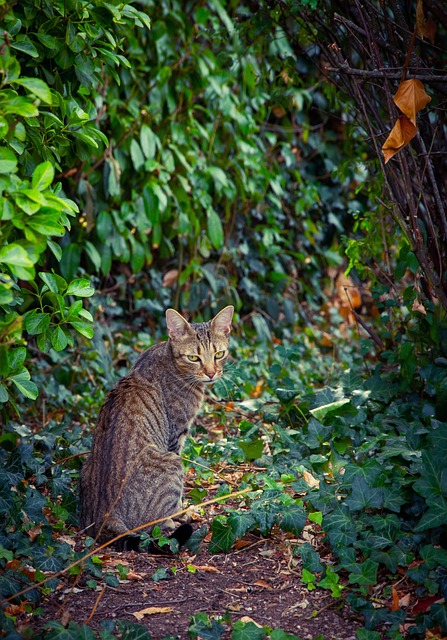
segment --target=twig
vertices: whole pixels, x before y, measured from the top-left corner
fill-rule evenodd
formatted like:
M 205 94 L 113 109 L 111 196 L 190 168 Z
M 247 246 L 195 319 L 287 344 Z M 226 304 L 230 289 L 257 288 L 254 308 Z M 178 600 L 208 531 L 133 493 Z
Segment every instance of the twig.
M 93 617 L 94 616 L 99 603 L 105 592 L 107 587 L 107 583 L 106 585 L 105 583 L 101 591 L 96 599 L 92 609 L 85 623 L 87 625 L 89 625 Z
M 351 310 L 356 320 L 365 330 L 371 338 L 381 350 L 385 349 L 385 345 L 381 339 L 377 335 L 372 328 L 368 326 L 357 312 L 353 308 Z
M 186 508 L 168 516 L 151 521 L 138 526 L 119 535 L 91 550 L 83 556 L 70 564 L 66 567 L 58 572 L 49 575 L 43 580 L 27 587 L 18 592 L 11 595 L 0 602 L 0 606 L 32 590 L 42 586 L 51 580 L 63 576 L 73 568 L 81 564 L 91 557 L 107 547 L 130 534 L 135 533 L 149 527 L 173 518 L 177 518 L 185 513 L 189 510 Z M 245 489 L 208 500 L 201 503 L 196 506 L 201 507 L 208 506 L 224 500 L 245 494 L 253 490 L 252 487 L 246 487 Z

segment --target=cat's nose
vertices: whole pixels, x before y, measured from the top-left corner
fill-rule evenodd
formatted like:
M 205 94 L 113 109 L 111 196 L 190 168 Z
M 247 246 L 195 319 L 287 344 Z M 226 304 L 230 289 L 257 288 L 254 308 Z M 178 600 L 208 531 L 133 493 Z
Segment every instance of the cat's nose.
M 207 376 L 211 379 L 213 379 L 215 375 L 215 372 L 206 372 Z

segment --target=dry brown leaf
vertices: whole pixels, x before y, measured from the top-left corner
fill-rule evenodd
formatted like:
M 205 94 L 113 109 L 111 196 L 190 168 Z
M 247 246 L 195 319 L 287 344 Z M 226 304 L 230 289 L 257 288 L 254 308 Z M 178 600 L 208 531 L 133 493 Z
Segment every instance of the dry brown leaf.
M 244 616 L 239 620 L 245 624 L 249 623 L 247 622 L 252 622 L 256 627 L 261 628 L 262 628 L 262 625 L 261 625 L 254 620 L 248 616 Z
M 253 545 L 252 544 L 252 542 L 248 540 L 239 539 L 235 541 L 234 547 L 236 550 L 241 549 L 245 547 Z
M 419 36 L 430 40 L 433 45 L 434 43 L 437 30 L 437 26 L 433 19 L 431 18 L 426 19 L 424 11 L 423 0 L 418 0 L 416 10 L 416 22 Z
M 174 611 L 172 607 L 159 607 L 151 606 L 153 607 L 148 607 L 136 612 L 131 613 L 137 620 L 141 620 L 147 615 L 161 614 L 170 613 Z
M 303 469 L 302 476 L 304 480 L 309 486 L 309 487 L 314 488 L 314 487 L 318 488 L 320 484 L 320 481 L 314 477 L 311 473 Z
M 173 269 L 166 272 L 163 278 L 162 285 L 163 287 L 172 288 L 178 279 L 179 273 L 178 269 Z
M 396 105 L 402 112 L 412 123 L 416 128 L 416 119 L 417 113 L 425 107 L 431 99 L 426 92 L 423 84 L 420 80 L 410 79 L 400 83 L 397 91 L 393 99 Z
M 382 147 L 382 151 L 385 159 L 385 164 L 400 150 L 408 144 L 416 134 L 417 128 L 406 115 L 401 115 L 396 122 L 396 123 Z
M 200 571 L 214 572 L 221 573 L 220 570 L 213 566 L 205 565 L 198 565 L 190 564 L 189 566 L 194 568 L 195 570 Z
M 133 571 L 129 571 L 126 575 L 126 580 L 133 581 L 140 581 L 144 580 L 143 576 Z
M 272 590 L 273 588 L 271 585 L 266 582 L 262 580 L 258 580 L 253 583 L 254 585 L 262 587 L 269 590 Z
M 32 542 L 33 541 L 40 535 L 41 535 L 42 531 L 41 527 L 39 525 L 35 525 L 35 526 L 28 530 L 27 534 Z

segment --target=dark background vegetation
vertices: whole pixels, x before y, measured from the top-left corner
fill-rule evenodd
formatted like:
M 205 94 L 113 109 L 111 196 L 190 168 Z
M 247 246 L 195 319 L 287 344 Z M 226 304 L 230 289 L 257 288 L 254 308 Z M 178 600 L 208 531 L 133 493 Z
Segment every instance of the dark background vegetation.
M 363 638 L 425 637 L 447 629 L 447 475 L 446 212 L 446 65 L 447 10 L 441 0 L 349 3 L 309 0 L 278 2 L 154 2 L 7 0 L 0 7 L 0 233 L 0 403 L 2 412 L 0 510 L 6 526 L 0 536 L 0 592 L 8 600 L 1 622 L 10 638 L 44 614 L 45 589 L 55 589 L 58 577 L 38 588 L 35 584 L 84 556 L 65 542 L 62 535 L 76 530 L 76 484 L 83 451 L 88 451 L 92 426 L 106 391 L 143 349 L 164 336 L 164 310 L 171 305 L 194 320 L 206 320 L 227 303 L 236 306 L 233 357 L 226 383 L 216 386 L 208 412 L 227 431 L 218 442 L 199 432 L 186 450 L 190 460 L 254 464 L 239 488 L 253 488 L 237 510 L 219 515 L 213 523 L 210 551 L 227 551 L 247 531 L 266 536 L 276 527 L 297 535 L 310 517 L 329 542 L 333 564 L 320 563 L 317 548 L 295 549 L 309 583 L 346 600 L 364 621 Z M 417 114 L 417 135 L 385 165 L 381 148 L 400 113 L 392 100 L 402 80 L 419 79 L 432 101 Z M 403 578 L 412 600 L 407 609 L 396 601 L 394 583 Z M 207 498 L 205 473 L 198 468 L 194 501 Z M 243 407 L 245 418 L 241 423 L 234 407 Z M 96 569 L 84 561 L 86 576 Z

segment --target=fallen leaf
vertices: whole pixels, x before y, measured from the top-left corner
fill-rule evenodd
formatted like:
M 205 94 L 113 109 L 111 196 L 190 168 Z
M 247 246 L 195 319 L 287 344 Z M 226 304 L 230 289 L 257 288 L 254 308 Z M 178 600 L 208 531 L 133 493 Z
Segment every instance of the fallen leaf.
M 419 35 L 423 38 L 427 38 L 434 44 L 437 30 L 437 26 L 433 19 L 431 18 L 426 19 L 424 11 L 423 0 L 418 0 L 416 10 L 416 22 Z
M 175 610 L 171 607 L 158 607 L 152 606 L 154 607 L 148 607 L 136 612 L 132 612 L 132 615 L 138 619 L 136 620 L 142 620 L 146 615 L 163 614 L 167 613 L 171 613 Z
M 253 583 L 253 584 L 267 589 L 272 590 L 273 588 L 271 585 L 266 582 L 262 580 L 258 580 Z
M 385 164 L 400 150 L 408 144 L 416 134 L 417 128 L 406 115 L 401 115 L 396 122 L 396 123 L 382 147 L 382 151 L 385 159 Z
M 259 628 L 263 628 L 262 625 L 261 625 L 254 620 L 248 616 L 244 616 L 239 620 L 245 624 L 252 622 L 255 626 Z
M 27 534 L 31 541 L 34 541 L 40 534 L 41 536 L 42 531 L 41 527 L 39 525 L 35 525 L 35 526 L 28 530 Z
M 252 542 L 248 540 L 239 539 L 235 542 L 234 547 L 236 550 L 239 549 L 249 546 L 253 544 Z
M 25 608 L 26 601 L 22 601 L 19 605 L 13 604 L 9 604 L 4 610 L 6 614 L 12 616 L 16 616 L 22 613 L 25 613 L 26 609 Z
M 135 572 L 131 571 L 129 571 L 126 575 L 125 579 L 131 581 L 141 581 L 144 579 L 143 576 Z
M 197 571 L 201 571 L 214 572 L 221 573 L 220 570 L 213 566 L 205 565 L 198 565 L 190 564 L 189 566 L 196 570 Z
M 314 477 L 311 473 L 305 470 L 303 470 L 302 474 L 303 480 L 307 483 L 309 487 L 314 488 L 314 487 L 318 488 L 320 484 L 320 481 Z
M 396 105 L 402 112 L 412 123 L 416 128 L 416 119 L 417 113 L 425 107 L 431 99 L 426 92 L 423 84 L 420 80 L 410 79 L 400 83 L 397 91 L 393 99 Z

